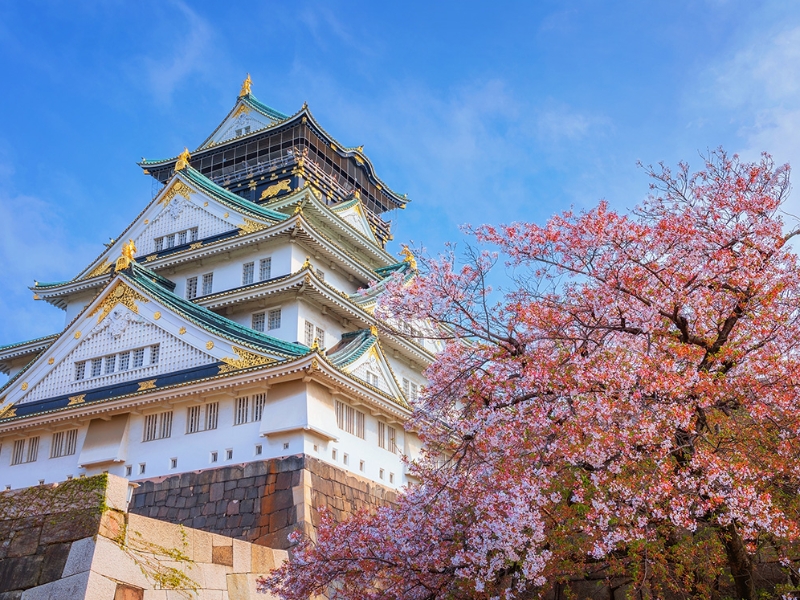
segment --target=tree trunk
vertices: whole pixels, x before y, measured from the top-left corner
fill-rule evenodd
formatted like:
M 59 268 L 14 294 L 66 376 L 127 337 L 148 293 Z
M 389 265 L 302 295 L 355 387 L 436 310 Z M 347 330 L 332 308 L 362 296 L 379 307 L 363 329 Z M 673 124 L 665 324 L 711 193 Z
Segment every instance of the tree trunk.
M 754 600 L 756 596 L 755 585 L 753 575 L 753 563 L 733 523 L 722 529 L 722 540 L 725 546 L 729 565 L 736 589 L 737 598 L 743 600 Z

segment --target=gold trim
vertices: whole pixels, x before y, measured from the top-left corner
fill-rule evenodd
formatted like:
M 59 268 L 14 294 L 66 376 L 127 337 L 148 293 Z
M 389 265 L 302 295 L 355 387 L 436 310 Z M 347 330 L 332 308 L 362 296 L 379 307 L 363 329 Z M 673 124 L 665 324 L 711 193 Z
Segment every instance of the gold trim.
M 196 242 L 191 244 L 190 245 L 190 249 L 194 250 L 199 248 L 203 246 L 202 242 Z
M 240 98 L 251 94 L 251 90 L 252 80 L 249 73 L 248 73 L 245 79 L 242 84 L 242 86 L 239 95 Z
M 186 329 L 186 328 L 182 326 L 179 330 L 178 333 L 181 335 L 185 334 L 187 330 Z
M 23 382 L 21 385 L 21 389 L 22 391 L 26 391 L 28 389 L 29 385 L 27 382 Z
M 243 235 L 260 231 L 269 227 L 269 226 L 250 219 L 244 218 L 244 223 L 238 226 L 240 230 L 238 235 Z
M 138 387 L 139 386 L 137 391 L 141 391 L 148 390 L 156 388 L 156 379 L 151 380 L 143 381 L 138 383 Z
M 51 356 L 48 360 L 48 364 L 50 365 L 54 364 L 54 358 L 52 357 Z
M 154 261 L 157 257 L 157 254 L 153 254 L 149 255 L 145 258 L 145 262 L 150 262 Z
M 76 331 L 74 335 L 75 340 L 80 338 L 82 334 L 81 331 Z
M 89 279 L 106 273 L 112 268 L 112 263 L 106 259 L 104 259 L 101 264 L 97 266 L 84 277 L 84 279 Z
M 163 205 L 165 209 L 169 204 L 178 194 L 187 200 L 190 200 L 191 195 L 195 193 L 195 190 L 179 180 L 176 180 L 166 193 L 159 199 L 159 203 Z
M 121 304 L 138 315 L 139 311 L 136 301 L 147 303 L 150 301 L 123 282 L 119 281 L 114 288 L 106 297 L 104 301 L 93 310 L 88 316 L 91 317 L 99 312 L 98 323 L 100 323 L 111 311 L 117 304 Z
M 121 256 L 116 260 L 115 271 L 120 271 L 128 267 L 134 259 L 137 249 L 133 240 L 129 239 L 129 244 L 123 244 L 121 251 Z
M 183 152 L 179 156 L 174 168 L 175 172 L 185 169 L 189 164 L 189 160 L 191 156 L 187 148 L 185 147 Z
M 285 179 L 281 181 L 268 187 L 261 193 L 260 200 L 271 198 L 278 195 L 282 191 L 291 192 L 291 179 Z
M 0 419 L 4 419 L 11 418 L 16 416 L 16 407 L 12 404 L 0 409 Z
M 161 315 L 160 311 L 156 311 L 153 315 L 153 317 L 155 320 L 159 320 L 160 319 L 162 315 Z
M 237 358 L 233 358 L 225 357 L 221 359 L 225 364 L 220 365 L 219 372 L 220 374 L 229 372 L 235 370 L 251 367 L 265 365 L 275 362 L 275 359 L 257 354 L 235 346 L 231 346 L 232 351 L 236 354 Z
M 214 342 L 212 341 L 208 341 L 206 344 L 207 351 L 208 350 L 210 350 L 214 348 Z
M 86 394 L 81 394 L 75 396 L 69 397 L 69 402 L 67 406 L 71 406 L 84 403 Z

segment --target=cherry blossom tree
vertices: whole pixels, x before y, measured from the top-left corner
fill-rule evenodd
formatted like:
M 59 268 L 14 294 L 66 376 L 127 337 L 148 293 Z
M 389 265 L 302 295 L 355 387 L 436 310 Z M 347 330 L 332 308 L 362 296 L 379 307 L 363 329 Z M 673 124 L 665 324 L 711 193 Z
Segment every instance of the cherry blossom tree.
M 781 209 L 789 191 L 789 166 L 776 167 L 768 155 L 751 164 L 718 150 L 706 157 L 703 170 L 692 175 L 688 166 L 645 168 L 652 180 L 649 198 L 627 215 L 612 210 L 604 201 L 588 212 L 558 214 L 543 226 L 527 223 L 475 228 L 478 249 L 459 261 L 452 252 L 434 259 L 420 259 L 420 275 L 410 283 L 393 282 L 378 314 L 391 319 L 437 321 L 446 347 L 427 372 L 429 382 L 407 427 L 419 432 L 427 447 L 421 458 L 408 466 L 419 482 L 404 493 L 395 507 L 360 513 L 340 524 L 323 510 L 316 540 L 298 538 L 292 561 L 274 574 L 269 585 L 285 599 L 298 599 L 324 593 L 334 598 L 387 599 L 536 598 L 577 580 L 601 579 L 638 597 L 756 597 L 761 588 L 798 597 L 800 553 L 800 272 L 789 240 L 799 232 L 794 219 L 788 227 Z M 513 284 L 494 292 L 487 283 L 491 269 L 502 262 Z

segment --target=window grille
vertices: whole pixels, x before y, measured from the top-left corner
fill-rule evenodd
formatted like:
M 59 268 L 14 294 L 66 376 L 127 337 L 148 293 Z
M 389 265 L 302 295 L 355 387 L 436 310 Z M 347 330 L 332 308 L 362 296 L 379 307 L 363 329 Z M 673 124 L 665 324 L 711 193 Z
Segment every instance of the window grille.
M 12 457 L 11 464 L 13 465 L 34 462 L 38 459 L 39 436 L 36 436 L 25 439 L 15 441 L 12 451 Z
M 91 359 L 91 377 L 96 377 L 101 375 L 102 369 L 102 358 Z
M 201 421 L 201 406 L 189 406 L 187 412 L 187 434 L 195 433 L 201 431 L 200 427 Z
M 374 386 L 375 387 L 379 387 L 379 380 L 378 375 L 370 371 L 366 371 L 366 382 L 370 385 Z
M 260 268 L 259 275 L 260 281 L 264 281 L 271 278 L 271 258 L 264 258 L 266 259 L 261 259 L 259 264 Z
M 266 394 L 256 394 L 253 399 L 253 421 L 259 422 L 262 418 L 263 412 L 266 402 Z
M 75 380 L 78 381 L 85 379 L 85 362 L 77 362 L 75 365 Z
M 143 441 L 150 441 L 158 439 L 163 439 L 171 437 L 172 421 L 173 415 L 173 411 L 159 413 L 145 416 Z
M 394 427 L 389 426 L 387 427 L 388 439 L 388 450 L 393 453 L 397 453 L 396 436 L 396 431 Z
M 316 331 L 316 337 L 318 344 L 321 349 L 325 349 L 325 333 L 323 329 L 317 326 Z
M 207 273 L 202 276 L 202 295 L 208 295 L 212 293 L 213 283 L 213 273 Z
M 265 329 L 265 313 L 261 312 L 262 313 L 256 313 L 252 315 L 252 319 L 251 328 L 262 333 Z
M 363 439 L 365 436 L 365 416 L 363 412 L 355 410 L 354 408 L 337 400 L 335 407 L 337 426 L 344 431 L 357 436 Z
M 382 422 L 378 420 L 378 447 L 385 449 L 386 447 L 386 425 Z
M 194 242 L 198 240 L 198 227 L 194 227 L 194 228 L 189 229 L 189 234 L 190 242 Z
M 187 240 L 187 231 L 182 231 L 177 234 L 178 240 L 178 245 L 182 245 L 186 244 Z
M 158 252 L 162 251 L 164 248 L 164 238 L 162 237 L 158 237 L 160 238 L 155 238 L 155 251 Z
M 53 434 L 51 447 L 50 458 L 56 458 L 75 454 L 76 451 L 77 429 L 57 432 Z
M 115 371 L 116 363 L 116 355 L 111 355 L 104 358 L 105 364 L 104 374 L 110 374 Z
M 191 277 L 186 279 L 186 299 L 193 299 L 197 297 L 197 291 L 198 277 Z
M 306 320 L 304 326 L 304 336 L 305 346 L 311 347 L 313 344 L 315 332 L 315 328 L 314 324 Z
M 254 262 L 250 262 L 243 265 L 242 278 L 242 285 L 249 285 L 253 283 L 254 277 Z
M 128 370 L 130 361 L 130 352 L 124 352 L 119 354 L 119 371 L 124 371 Z
M 213 463 L 217 462 L 218 460 L 218 454 L 216 451 L 212 451 L 210 454 L 210 462 Z
M 214 402 L 206 405 L 205 420 L 205 429 L 210 430 L 217 429 L 218 424 L 219 406 L 219 402 Z
M 232 460 L 233 456 L 233 450 L 231 449 L 226 449 L 226 460 Z
M 143 366 L 144 362 L 144 349 L 140 348 L 133 351 L 133 368 L 139 368 Z
M 418 395 L 418 387 L 416 383 L 412 382 L 405 378 L 403 378 L 402 383 L 403 392 L 407 399 L 412 401 L 417 399 Z
M 250 400 L 250 396 L 236 398 L 236 405 L 234 425 L 240 425 L 249 422 Z
M 281 325 L 281 309 L 273 309 L 268 312 L 268 326 L 269 330 L 279 329 Z
M 151 356 L 150 365 L 154 365 L 158 364 L 159 360 L 160 352 L 160 344 L 156 344 L 151 346 Z
M 173 248 L 175 245 L 175 234 L 171 234 L 166 236 L 166 248 L 169 249 Z

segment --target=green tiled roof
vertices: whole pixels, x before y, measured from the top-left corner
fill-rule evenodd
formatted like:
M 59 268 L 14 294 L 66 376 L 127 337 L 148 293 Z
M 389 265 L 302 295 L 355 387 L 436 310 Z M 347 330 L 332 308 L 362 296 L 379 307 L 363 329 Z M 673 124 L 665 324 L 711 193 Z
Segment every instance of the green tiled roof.
M 280 221 L 287 220 L 288 216 L 280 212 L 265 208 L 238 195 L 233 193 L 218 185 L 208 178 L 192 167 L 188 166 L 180 171 L 185 177 L 211 195 L 218 199 L 224 204 L 236 210 L 247 213 L 258 218 L 274 221 Z
M 243 102 L 264 115 L 274 120 L 283 120 L 289 118 L 289 115 L 284 114 L 264 104 L 251 94 L 247 94 L 241 98 Z
M 53 334 L 41 337 L 33 339 L 0 346 L 0 351 L 4 351 L 29 344 L 33 344 L 38 342 L 53 341 L 57 338 L 59 334 Z
M 153 280 L 159 277 L 151 271 L 133 262 L 128 268 L 120 272 L 125 278 L 142 291 L 155 298 L 166 307 L 174 311 L 188 320 L 205 329 L 238 344 L 258 350 L 294 357 L 307 354 L 310 350 L 304 345 L 283 341 L 241 325 L 192 302 L 174 294 L 161 283 Z
M 352 332 L 343 333 L 341 340 L 326 354 L 326 358 L 337 367 L 341 368 L 354 362 L 366 353 L 377 342 L 378 338 L 372 334 L 369 328 Z

